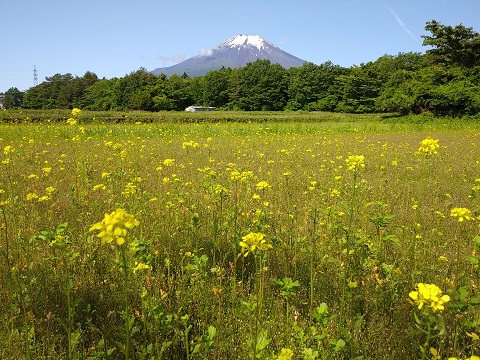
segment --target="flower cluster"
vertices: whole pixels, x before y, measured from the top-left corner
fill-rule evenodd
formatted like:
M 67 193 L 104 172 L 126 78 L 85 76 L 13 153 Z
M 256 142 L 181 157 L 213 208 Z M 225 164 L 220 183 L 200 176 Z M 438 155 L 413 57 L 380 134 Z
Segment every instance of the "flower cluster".
M 420 146 L 417 153 L 419 154 L 423 154 L 426 158 L 428 158 L 438 153 L 437 151 L 439 147 L 438 141 L 440 140 L 436 139 L 433 139 L 429 137 L 426 138 L 420 142 Z
M 289 360 L 293 359 L 294 354 L 292 350 L 288 348 L 282 348 L 280 353 L 276 359 L 277 360 Z
M 68 118 L 66 122 L 67 122 L 67 124 L 72 126 L 76 125 L 77 121 L 76 119 L 72 118 Z
M 266 251 L 273 248 L 271 244 L 266 241 L 264 233 L 256 233 L 250 232 L 250 233 L 242 237 L 242 241 L 238 244 L 242 247 L 241 251 L 246 258 L 250 253 L 257 251 L 255 250 Z
M 265 181 L 261 181 L 256 184 L 256 189 L 261 190 L 269 189 L 272 187 L 268 184 L 269 183 Z
M 365 166 L 364 161 L 365 157 L 362 155 L 351 155 L 347 157 L 346 161 L 347 167 L 348 165 L 348 170 L 354 171 L 358 171 L 360 168 L 364 168 Z
M 74 116 L 76 118 L 80 117 L 82 114 L 82 110 L 81 110 L 77 108 L 73 108 L 71 112 L 72 116 Z
M 132 215 L 126 212 L 124 209 L 119 208 L 109 214 L 105 214 L 104 218 L 102 221 L 95 224 L 91 226 L 90 231 L 98 230 L 100 231 L 96 236 L 101 239 L 101 244 L 111 243 L 114 239 L 118 246 L 123 245 L 125 241 L 125 237 L 127 233 L 127 230 L 139 225 L 139 221 Z
M 425 306 L 429 308 L 435 312 L 444 310 L 444 304 L 451 300 L 448 295 L 442 295 L 442 292 L 440 288 L 433 284 L 417 283 L 417 291 L 413 291 L 409 293 L 409 297 L 413 300 L 414 304 L 421 310 Z
M 459 219 L 457 220 L 460 222 L 462 222 L 466 220 L 474 220 L 474 218 L 471 211 L 469 209 L 465 208 L 452 208 L 450 214 L 451 217 L 455 217 Z
M 5 146 L 3 150 L 5 155 L 8 155 L 14 152 L 15 150 L 13 146 L 9 145 L 8 145 L 6 146 Z
M 73 117 L 68 118 L 66 122 L 68 123 L 66 124 L 73 126 L 77 124 L 77 120 L 82 114 L 82 110 L 81 110 L 77 108 L 73 108 L 71 112 L 71 113 Z

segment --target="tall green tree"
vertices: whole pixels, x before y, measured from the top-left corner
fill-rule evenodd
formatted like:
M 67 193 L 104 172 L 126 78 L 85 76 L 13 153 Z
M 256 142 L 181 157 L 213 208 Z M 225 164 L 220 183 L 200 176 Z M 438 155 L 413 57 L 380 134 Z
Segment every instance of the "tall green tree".
M 22 104 L 24 93 L 19 90 L 15 87 L 12 87 L 4 93 L 4 107 L 8 109 L 11 108 L 16 108 L 21 106 Z
M 103 79 L 96 82 L 87 88 L 86 87 L 85 93 L 81 100 L 80 108 L 83 108 L 88 110 L 101 111 L 116 110 L 115 92 L 114 91 L 119 81 L 116 77 L 112 79 Z
M 137 104 L 137 100 L 132 100 L 132 97 L 145 96 L 138 94 L 142 87 L 149 85 L 155 85 L 156 80 L 156 76 L 149 72 L 144 68 L 140 68 L 139 70 L 132 72 L 124 77 L 119 79 L 119 81 L 115 83 L 114 91 L 115 97 L 115 105 L 118 110 L 129 110 L 133 104 Z
M 288 71 L 289 76 L 288 81 L 288 103 L 286 108 L 290 110 L 295 110 L 304 109 L 302 110 L 319 109 L 320 106 L 317 102 L 321 99 L 325 99 L 329 94 L 330 87 L 335 83 L 335 79 L 340 75 L 345 73 L 345 69 L 329 61 L 319 65 L 308 63 L 298 68 L 290 68 Z
M 286 70 L 278 64 L 271 64 L 269 60 L 257 60 L 256 62 L 248 63 L 240 72 L 240 80 L 239 97 L 237 105 L 240 110 L 254 111 L 279 110 L 283 110 L 287 102 L 287 96 L 288 86 Z
M 424 28 L 432 34 L 430 35 L 422 35 L 424 46 L 431 46 L 432 49 L 427 50 L 427 54 L 431 57 L 434 62 L 446 64 L 455 64 L 468 67 L 480 66 L 480 34 L 476 32 L 472 29 L 460 24 L 454 27 L 444 25 L 435 20 L 431 20 Z

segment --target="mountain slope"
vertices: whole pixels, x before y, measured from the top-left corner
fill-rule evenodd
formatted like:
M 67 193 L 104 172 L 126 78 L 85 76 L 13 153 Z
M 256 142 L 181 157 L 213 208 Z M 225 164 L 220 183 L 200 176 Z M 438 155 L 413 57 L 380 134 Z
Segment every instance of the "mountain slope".
M 204 54 L 193 57 L 173 66 L 154 69 L 152 73 L 156 75 L 164 74 L 168 76 L 175 74 L 181 75 L 184 73 L 191 77 L 200 76 L 205 75 L 208 71 L 220 69 L 223 66 L 227 68 L 237 68 L 245 66 L 248 62 L 254 62 L 258 59 L 262 60 L 267 59 L 272 63 L 280 64 L 283 68 L 298 67 L 303 65 L 305 61 L 282 50 L 261 37 L 257 35 L 235 35 L 209 51 L 204 52 Z

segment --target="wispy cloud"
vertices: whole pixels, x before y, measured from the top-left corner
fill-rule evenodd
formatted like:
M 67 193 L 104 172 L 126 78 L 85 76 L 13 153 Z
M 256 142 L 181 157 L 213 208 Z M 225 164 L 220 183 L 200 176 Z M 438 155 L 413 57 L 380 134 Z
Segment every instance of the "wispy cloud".
M 176 55 L 168 56 L 160 55 L 156 56 L 156 61 L 162 66 L 164 66 L 170 63 L 178 63 L 184 61 L 186 58 L 187 57 L 183 54 L 174 54 Z
M 387 7 L 387 8 L 392 14 L 395 18 L 397 22 L 403 29 L 405 31 L 414 39 L 416 39 L 416 38 L 411 31 L 407 28 L 405 24 L 398 16 L 390 7 Z
M 212 49 L 200 49 L 199 55 L 202 56 L 211 56 L 213 53 Z

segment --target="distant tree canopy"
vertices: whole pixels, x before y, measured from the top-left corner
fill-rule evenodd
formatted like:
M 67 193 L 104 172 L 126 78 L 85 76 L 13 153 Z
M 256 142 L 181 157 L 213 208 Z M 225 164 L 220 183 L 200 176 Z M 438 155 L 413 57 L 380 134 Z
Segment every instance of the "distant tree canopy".
M 14 88 L 8 90 L 5 94 L 5 108 L 20 107 L 38 109 L 67 108 L 77 107 L 89 110 L 113 110 L 180 111 L 191 105 L 213 106 L 221 109 L 253 111 L 270 110 L 315 110 L 360 113 L 385 112 L 397 112 L 402 114 L 417 113 L 428 111 L 440 115 L 471 115 L 480 113 L 480 35 L 472 29 L 460 25 L 450 27 L 433 20 L 426 23 L 425 30 L 431 34 L 423 36 L 423 45 L 429 47 L 425 54 L 415 53 L 402 53 L 382 56 L 375 61 L 346 68 L 328 62 L 318 65 L 307 63 L 298 68 L 285 69 L 267 60 L 259 60 L 240 69 L 222 68 L 192 79 L 185 74 L 168 77 L 163 74 L 156 76 L 142 68 L 121 78 L 100 79 L 90 71 L 79 77 L 68 74 L 56 74 L 23 93 Z

